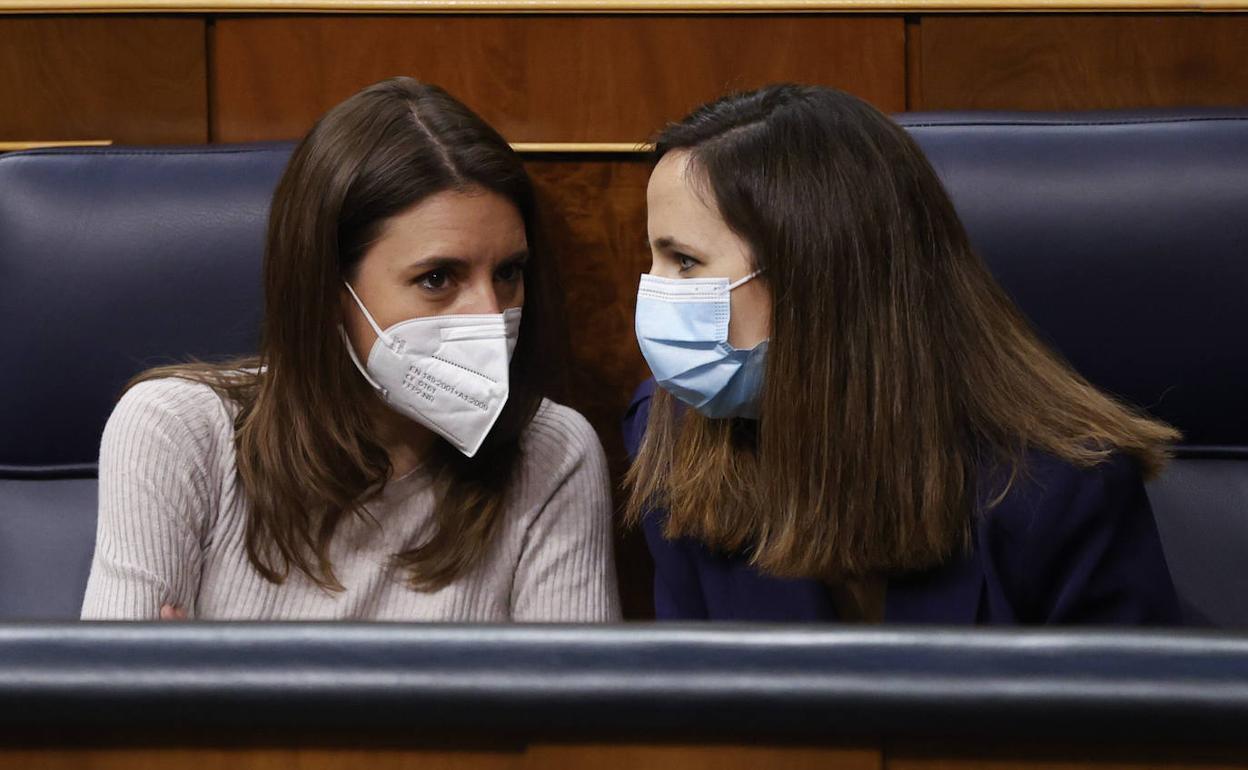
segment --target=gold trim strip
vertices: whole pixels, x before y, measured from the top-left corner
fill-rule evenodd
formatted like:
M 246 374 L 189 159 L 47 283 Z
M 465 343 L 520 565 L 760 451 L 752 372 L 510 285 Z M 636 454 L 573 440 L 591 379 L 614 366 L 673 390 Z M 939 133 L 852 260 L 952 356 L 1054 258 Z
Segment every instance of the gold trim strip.
M 1203 12 L 1248 11 L 1248 0 L 1026 0 L 0 0 L 0 14 L 9 13 L 342 13 L 480 14 L 768 13 L 875 13 L 1135 11 L 1170 12 Z
M 511 146 L 516 152 L 524 154 L 642 154 L 653 150 L 653 145 L 642 143 L 612 142 L 591 142 L 587 143 L 567 142 L 532 142 L 530 143 L 512 143 Z M 67 147 L 89 147 L 112 146 L 112 140 L 60 140 L 58 141 L 0 141 L 0 152 Z
M 0 152 L 8 152 L 25 150 L 70 147 L 88 147 L 109 146 L 113 144 L 112 140 L 61 140 L 57 141 L 0 141 Z
M 556 154 L 561 153 L 584 154 L 640 154 L 649 152 L 653 149 L 653 145 L 641 143 L 607 142 L 581 143 L 512 143 L 511 147 L 517 152 L 523 154 Z

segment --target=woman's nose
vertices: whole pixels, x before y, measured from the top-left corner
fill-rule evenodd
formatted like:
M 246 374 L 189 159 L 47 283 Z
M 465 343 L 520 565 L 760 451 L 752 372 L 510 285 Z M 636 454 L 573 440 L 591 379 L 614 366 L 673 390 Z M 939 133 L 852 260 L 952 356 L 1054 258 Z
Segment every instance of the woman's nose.
M 668 261 L 654 258 L 647 273 L 653 276 L 663 278 L 678 278 L 680 274 L 677 266 Z
M 472 285 L 469 290 L 462 295 L 463 302 L 457 312 L 465 314 L 500 314 L 504 306 L 503 299 L 499 296 L 497 288 L 492 282 Z

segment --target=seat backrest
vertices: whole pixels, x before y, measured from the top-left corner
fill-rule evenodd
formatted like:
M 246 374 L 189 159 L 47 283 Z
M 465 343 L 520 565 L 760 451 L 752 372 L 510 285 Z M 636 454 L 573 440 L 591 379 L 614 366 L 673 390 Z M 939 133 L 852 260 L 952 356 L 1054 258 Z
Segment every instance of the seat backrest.
M 97 481 L 93 478 L 27 479 L 0 479 L 0 620 L 65 620 L 78 618 L 92 558 L 96 519 Z
M 1176 459 L 1162 476 L 1149 485 L 1149 492 L 1171 572 L 1187 621 L 1194 625 L 1211 625 L 1225 627 L 1248 627 L 1248 475 L 1248 459 L 1228 455 L 1194 456 L 1190 453 Z
M 1187 436 L 1178 461 L 1150 489 L 1171 570 L 1190 618 L 1225 625 L 1248 624 L 1248 570 L 1239 555 L 1248 552 L 1248 347 L 1248 112 L 1165 114 L 908 114 L 900 117 L 940 172 L 977 247 L 999 279 L 1046 338 L 1092 381 L 1178 426 Z M 100 433 L 124 382 L 144 368 L 193 356 L 209 359 L 254 351 L 260 311 L 260 267 L 268 201 L 290 151 L 290 145 L 45 151 L 0 156 L 0 360 L 7 362 L 0 402 L 0 618 L 76 618 L 94 540 L 94 471 Z
M 95 538 L 95 469 L 102 427 L 126 381 L 145 368 L 195 357 L 211 360 L 255 351 L 260 313 L 260 271 L 268 203 L 291 149 L 289 145 L 181 148 L 115 148 L 25 152 L 0 156 L 0 361 L 5 362 L 0 399 L 0 618 L 77 618 Z
M 1171 572 L 1189 621 L 1248 626 L 1248 413 L 1248 110 L 1215 112 L 1040 114 L 908 114 L 901 118 L 941 174 L 974 243 L 1004 287 L 1047 339 L 1093 382 L 1180 428 L 1186 437 L 1171 468 L 1149 488 Z

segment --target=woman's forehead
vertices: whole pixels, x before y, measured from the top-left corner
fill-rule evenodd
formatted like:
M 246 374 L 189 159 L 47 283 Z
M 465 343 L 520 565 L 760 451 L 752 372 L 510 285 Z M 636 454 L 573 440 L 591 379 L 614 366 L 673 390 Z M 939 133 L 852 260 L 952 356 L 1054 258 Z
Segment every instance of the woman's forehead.
M 515 205 L 497 193 L 477 189 L 469 191 L 445 191 L 432 196 L 390 219 L 370 251 L 389 257 L 407 260 L 439 257 L 474 260 L 507 257 L 527 249 L 527 239 L 524 221 Z

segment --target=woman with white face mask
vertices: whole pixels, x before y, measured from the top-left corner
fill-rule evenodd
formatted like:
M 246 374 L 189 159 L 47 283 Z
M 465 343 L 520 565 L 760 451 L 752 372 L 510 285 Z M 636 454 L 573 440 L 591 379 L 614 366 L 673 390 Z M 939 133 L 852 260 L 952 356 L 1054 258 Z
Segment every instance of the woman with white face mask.
M 273 198 L 265 257 L 265 315 L 260 356 L 227 364 L 169 366 L 140 375 L 119 402 L 105 429 L 100 458 L 100 509 L 97 545 L 82 613 L 86 619 L 330 619 L 468 621 L 611 621 L 619 618 L 612 554 L 609 481 L 597 435 L 579 414 L 542 398 L 552 367 L 551 264 L 534 241 L 534 197 L 529 178 L 509 145 L 477 116 L 437 87 L 398 77 L 369 87 L 329 111 L 296 148 Z
M 1180 615 L 1142 480 L 1158 472 L 1178 432 L 1098 391 L 1044 346 L 977 257 L 932 167 L 907 133 L 863 101 L 826 87 L 774 86 L 710 103 L 663 131 L 647 193 L 652 267 L 638 288 L 636 333 L 654 378 L 638 391 L 624 431 L 631 454 L 629 519 L 642 524 L 655 562 L 655 604 L 660 619 L 845 620 L 962 623 L 1176 623 Z

